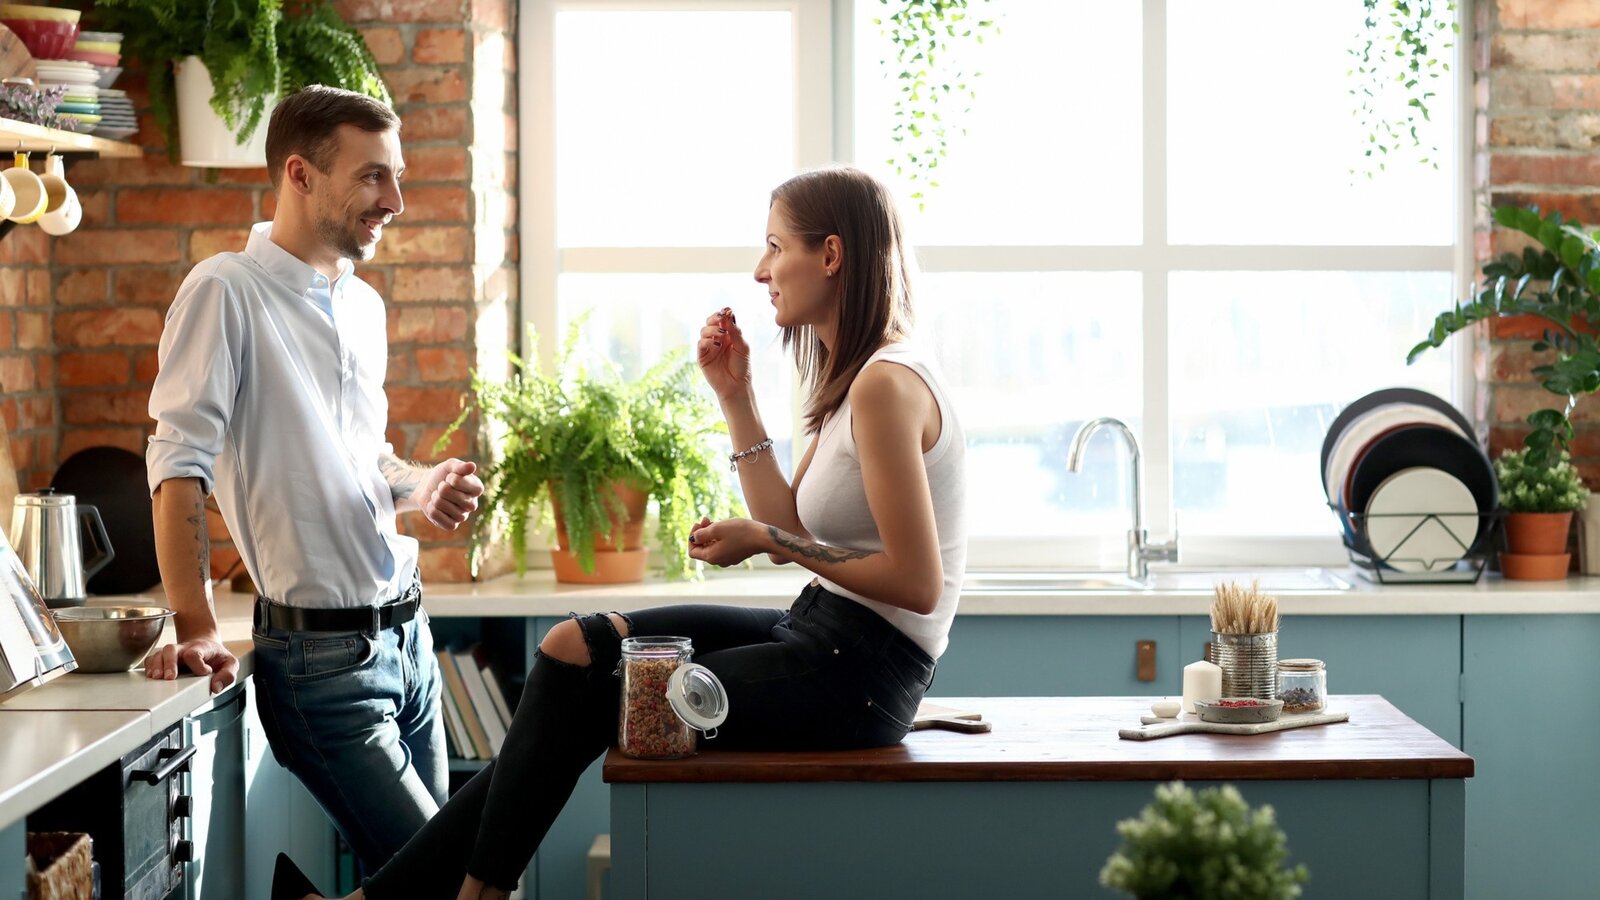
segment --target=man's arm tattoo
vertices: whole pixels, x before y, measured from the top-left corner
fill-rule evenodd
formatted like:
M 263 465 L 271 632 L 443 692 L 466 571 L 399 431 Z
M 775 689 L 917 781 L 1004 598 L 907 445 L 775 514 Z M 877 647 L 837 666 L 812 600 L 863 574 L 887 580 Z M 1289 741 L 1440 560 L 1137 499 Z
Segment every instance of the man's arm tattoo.
M 389 485 L 394 499 L 401 500 L 408 498 L 419 488 L 427 472 L 413 464 L 403 461 L 391 454 L 384 454 L 379 456 L 379 468 Z
M 769 532 L 774 541 L 781 547 L 792 551 L 801 557 L 828 563 L 836 563 L 860 559 L 875 555 L 881 551 L 857 550 L 831 547 L 800 538 L 769 525 Z
M 199 575 L 202 583 L 209 582 L 211 575 L 209 557 L 209 539 L 207 525 L 207 515 L 204 496 L 197 493 L 194 512 L 186 519 L 192 527 L 196 543 Z

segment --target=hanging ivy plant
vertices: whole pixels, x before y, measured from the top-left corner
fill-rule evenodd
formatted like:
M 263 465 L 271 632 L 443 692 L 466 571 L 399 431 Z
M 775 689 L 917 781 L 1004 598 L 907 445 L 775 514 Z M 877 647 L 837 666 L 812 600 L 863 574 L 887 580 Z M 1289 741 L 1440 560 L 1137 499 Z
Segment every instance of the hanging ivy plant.
M 879 63 L 900 85 L 893 106 L 890 135 L 896 147 L 886 163 L 915 186 L 912 196 L 922 209 L 925 199 L 924 189 L 938 187 L 936 168 L 947 155 L 952 133 L 966 134 L 960 120 L 976 96 L 970 82 L 981 75 L 980 71 L 965 72 L 961 64 L 964 49 L 983 43 L 985 33 L 999 34 L 995 20 L 968 13 L 971 6 L 987 8 L 993 0 L 878 0 L 886 8 L 887 16 L 872 19 L 896 50 L 894 60 L 880 59 Z
M 1403 151 L 1420 151 L 1420 162 L 1437 170 L 1439 149 L 1431 140 L 1425 141 L 1419 129 L 1431 119 L 1430 108 L 1437 94 L 1433 86 L 1450 72 L 1448 57 L 1459 29 L 1456 0 L 1363 0 L 1366 13 L 1363 30 L 1355 36 L 1357 45 L 1349 51 L 1356 61 L 1349 73 L 1356 81 L 1349 91 L 1356 104 L 1354 113 L 1367 136 L 1360 169 L 1369 179 Z

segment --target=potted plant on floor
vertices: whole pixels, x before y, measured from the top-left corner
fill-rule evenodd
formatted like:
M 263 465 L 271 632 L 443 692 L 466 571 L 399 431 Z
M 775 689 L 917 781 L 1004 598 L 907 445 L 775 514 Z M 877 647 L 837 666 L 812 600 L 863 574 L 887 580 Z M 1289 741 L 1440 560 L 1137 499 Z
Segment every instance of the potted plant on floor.
M 1236 900 L 1277 900 L 1298 897 L 1309 875 L 1304 865 L 1284 866 L 1288 856 L 1285 834 L 1276 826 L 1274 811 L 1269 805 L 1252 811 L 1233 785 L 1205 788 L 1197 793 L 1178 781 L 1156 787 L 1156 799 L 1136 818 L 1119 822 L 1116 830 L 1125 842 L 1100 871 L 1100 884 L 1144 900 L 1156 898 L 1232 898 Z
M 285 4 L 280 0 L 206 0 L 198 4 L 181 0 L 98 0 L 93 14 L 98 27 L 123 33 L 123 55 L 141 60 L 148 71 L 151 112 L 165 135 L 170 159 L 189 165 L 216 167 L 264 166 L 264 126 L 277 98 L 309 84 L 323 84 L 363 93 L 388 103 L 392 101 L 361 34 L 345 23 L 326 0 Z
M 1590 494 L 1566 452 L 1562 452 L 1554 463 L 1547 465 L 1529 464 L 1530 450 L 1505 450 L 1494 463 L 1499 484 L 1501 505 L 1507 511 L 1506 526 L 1507 551 L 1501 557 L 1502 570 L 1507 578 L 1523 580 L 1554 580 L 1566 577 L 1570 561 L 1567 543 L 1573 512 L 1584 508 Z
M 660 361 L 635 382 L 624 381 L 608 363 L 591 370 L 576 366 L 574 359 L 581 320 L 571 327 L 553 374 L 547 374 L 513 356 L 511 376 L 504 382 L 490 382 L 474 372 L 472 401 L 440 439 L 440 448 L 475 409 L 484 416 L 496 449 L 485 477 L 486 489 L 474 530 L 474 565 L 492 528 L 506 530 L 519 574 L 525 573 L 528 519 L 536 511 L 555 526 L 558 547 L 551 551 L 558 581 L 641 581 L 648 557 L 642 538 L 646 504 L 654 499 L 657 509 L 657 541 L 668 577 L 688 577 L 698 570 L 687 554 L 688 532 L 702 515 L 717 519 L 742 513 L 711 444 L 713 435 L 727 431 L 713 405 L 699 390 L 699 375 L 695 365 L 678 354 Z

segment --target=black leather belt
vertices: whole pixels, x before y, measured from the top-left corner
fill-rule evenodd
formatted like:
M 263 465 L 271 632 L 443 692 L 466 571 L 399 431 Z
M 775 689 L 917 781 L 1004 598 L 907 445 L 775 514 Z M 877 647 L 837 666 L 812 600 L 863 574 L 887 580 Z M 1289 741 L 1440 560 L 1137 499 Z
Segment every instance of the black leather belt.
M 421 604 L 420 584 L 414 582 L 401 598 L 382 606 L 358 608 L 308 608 L 288 606 L 257 596 L 253 618 L 255 631 L 272 629 L 294 631 L 333 632 L 378 631 L 402 625 L 414 619 Z

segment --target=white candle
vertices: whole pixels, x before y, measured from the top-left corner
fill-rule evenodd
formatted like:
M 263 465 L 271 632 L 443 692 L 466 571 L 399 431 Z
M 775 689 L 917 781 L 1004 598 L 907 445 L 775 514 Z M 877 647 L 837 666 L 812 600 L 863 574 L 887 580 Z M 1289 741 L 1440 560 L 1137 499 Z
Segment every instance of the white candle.
M 1195 700 L 1212 700 L 1221 698 L 1222 680 L 1222 671 L 1220 667 L 1207 661 L 1201 660 L 1187 665 L 1184 670 L 1182 707 L 1185 712 L 1194 713 Z

